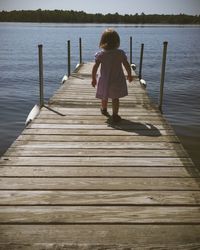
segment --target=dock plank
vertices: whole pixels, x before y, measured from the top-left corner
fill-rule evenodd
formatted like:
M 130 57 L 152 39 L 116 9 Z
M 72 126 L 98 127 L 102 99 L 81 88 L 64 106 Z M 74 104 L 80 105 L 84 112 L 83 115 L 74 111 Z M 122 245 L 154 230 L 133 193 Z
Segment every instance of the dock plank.
M 187 158 L 164 158 L 158 157 L 154 158 L 150 157 L 94 157 L 96 158 L 90 157 L 53 157 L 13 157 L 9 156 L 11 157 L 4 158 L 4 160 L 0 162 L 0 165 L 14 165 L 18 166 L 40 165 L 49 166 L 53 165 L 62 166 L 123 166 L 160 166 L 194 166 L 191 160 Z
M 0 171 L 0 177 L 15 177 L 19 176 L 30 177 L 86 177 L 107 177 L 111 176 L 116 177 L 189 177 L 191 176 L 190 172 L 194 170 L 188 167 L 187 169 L 183 167 L 140 167 L 115 167 L 102 166 L 100 167 L 79 167 L 81 166 L 76 167 L 62 166 L 63 167 L 57 166 L 22 166 L 24 167 L 18 166 L 14 166 L 8 165 L 10 166 L 1 166 Z M 195 176 L 198 177 L 197 173 Z
M 178 143 L 162 141 L 121 141 L 123 142 L 115 141 L 105 141 L 107 142 L 101 141 L 69 141 L 68 143 L 61 141 L 53 142 L 55 141 L 24 141 L 16 140 L 15 144 L 14 142 L 12 146 L 12 147 L 27 148 L 66 148 L 73 149 L 77 148 L 104 149 L 155 149 L 159 150 L 164 149 L 170 149 L 181 150 L 182 146 Z
M 64 190 L 66 191 L 50 190 L 35 190 L 37 191 L 27 190 L 23 191 L 19 190 L 0 190 L 0 205 L 80 205 L 130 205 L 155 205 L 170 206 L 175 205 L 190 206 L 194 205 L 198 206 L 200 203 L 200 191 L 187 191 L 189 190 L 181 191 L 153 191 L 149 190 L 141 191 L 140 190 L 134 191 L 87 191 L 83 190 L 73 191 Z
M 0 231 L 2 246 L 10 246 L 8 242 L 14 242 L 11 246 L 15 245 L 24 250 L 28 247 L 31 249 L 43 249 L 47 247 L 50 249 L 57 247 L 63 248 L 87 249 L 92 249 L 96 250 L 100 248 L 112 249 L 116 249 L 118 250 L 130 248 L 134 246 L 135 249 L 149 249 L 162 248 L 171 250 L 172 249 L 177 249 L 178 246 L 181 249 L 198 249 L 200 245 L 199 243 L 200 237 L 200 226 L 198 225 L 151 225 L 120 225 L 120 228 L 115 225 L 39 225 L 0 225 Z M 12 237 L 15 233 L 15 238 Z
M 40 147 L 31 148 L 25 147 L 23 148 L 21 147 L 14 146 L 8 150 L 7 151 L 5 155 L 7 158 L 10 157 L 24 156 L 33 157 L 33 156 L 37 157 L 41 156 L 43 157 L 47 156 L 52 157 L 60 157 L 81 156 L 85 157 L 87 156 L 100 157 L 103 155 L 106 157 L 117 157 L 121 153 L 121 149 L 120 148 L 116 149 L 110 148 L 112 149 L 105 148 L 107 149 L 98 149 L 100 148 L 92 149 L 88 150 L 88 148 L 55 148 L 51 147 L 51 151 L 48 146 L 48 148 Z M 123 156 L 126 157 L 162 157 L 175 157 L 186 158 L 189 156 L 180 148 L 179 150 L 177 147 L 176 151 L 173 149 L 168 149 L 164 148 L 164 149 L 157 150 L 153 149 L 124 149 L 123 152 Z
M 65 178 L 67 177 L 59 178 L 51 178 L 47 177 L 43 178 L 35 177 L 37 178 L 25 177 L 27 178 L 15 177 L 11 178 L 7 177 L 0 178 L 1 186 L 2 190 L 50 190 L 89 190 L 196 190 L 200 191 L 200 187 L 198 184 L 199 179 L 195 180 L 194 178 L 177 178 L 172 177 L 166 178 L 162 177 L 156 178 L 152 177 L 144 178 L 123 178 L 125 177 L 118 178 L 111 176 L 106 178 L 104 177 L 100 178 L 90 177 L 79 177 L 73 178 L 75 177 Z
M 36 134 L 41 135 L 39 134 L 46 135 L 46 134 L 53 135 L 97 135 L 95 136 L 104 135 L 109 135 L 107 136 L 116 135 L 133 135 L 131 136 L 137 135 L 153 137 L 165 135 L 175 135 L 175 131 L 171 129 L 167 130 L 159 130 L 137 129 L 132 129 L 130 128 L 126 130 L 123 130 L 118 127 L 116 127 L 116 129 L 101 129 L 95 130 L 97 129 L 92 130 L 88 130 L 76 129 L 45 129 L 47 128 L 42 129 L 38 129 L 28 128 L 21 133 L 24 134 Z
M 47 135 L 43 134 L 36 134 L 32 133 L 34 134 L 23 134 L 18 137 L 17 140 L 22 141 L 35 141 L 60 142 L 64 141 L 65 142 L 71 142 L 69 141 L 77 142 L 75 141 L 81 142 L 83 141 L 88 142 L 86 141 L 94 142 L 92 141 L 101 142 L 112 142 L 116 141 L 117 142 L 124 141 L 128 141 L 141 142 L 139 141 L 145 142 L 149 141 L 166 142 L 179 142 L 177 136 L 139 136 L 133 135 L 135 136 L 127 135 L 109 135 L 111 136 L 100 135 L 99 136 L 93 135 L 51 135 L 51 137 Z
M 85 224 L 83 223 L 92 224 L 113 224 L 117 223 L 134 224 L 144 224 L 149 223 L 154 224 L 158 223 L 163 224 L 170 223 L 181 224 L 185 223 L 196 224 L 200 224 L 200 211 L 199 207 L 187 206 L 168 206 L 170 207 L 162 206 L 152 206 L 147 206 L 49 206 L 36 206 L 32 207 L 28 206 L 0 206 L 0 224 L 7 223 L 7 224 L 12 223 L 20 224 L 33 223 L 51 223 L 74 224 Z

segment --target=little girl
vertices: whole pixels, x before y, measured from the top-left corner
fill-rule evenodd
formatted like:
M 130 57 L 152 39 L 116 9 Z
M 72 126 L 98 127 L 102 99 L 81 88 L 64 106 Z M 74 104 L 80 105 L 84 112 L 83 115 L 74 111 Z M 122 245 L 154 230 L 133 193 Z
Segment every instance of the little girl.
M 123 97 L 128 95 L 127 86 L 125 76 L 123 71 L 122 64 L 123 64 L 127 72 L 127 78 L 130 83 L 133 79 L 131 72 L 131 68 L 124 51 L 119 49 L 120 43 L 120 38 L 117 32 L 111 29 L 107 29 L 102 35 L 99 46 L 103 50 L 95 54 L 95 63 L 92 70 L 92 86 L 95 87 L 97 85 L 96 99 L 97 98 L 101 99 L 101 114 L 108 116 L 107 107 L 108 102 L 108 98 L 112 98 L 112 112 L 113 110 L 112 119 L 115 122 L 119 122 L 122 118 L 118 115 L 119 107 L 119 98 Z M 101 63 L 100 76 L 97 84 L 96 75 L 98 68 Z

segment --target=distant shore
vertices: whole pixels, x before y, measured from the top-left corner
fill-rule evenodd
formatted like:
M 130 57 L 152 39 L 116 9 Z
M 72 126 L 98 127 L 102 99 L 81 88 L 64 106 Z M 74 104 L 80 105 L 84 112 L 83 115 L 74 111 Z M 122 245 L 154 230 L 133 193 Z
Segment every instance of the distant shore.
M 137 13 L 129 15 L 125 14 L 126 15 L 120 15 L 119 13 L 109 14 L 103 14 L 99 13 L 93 14 L 86 13 L 82 11 L 64 10 L 43 10 L 40 9 L 36 10 L 24 10 L 4 11 L 0 11 L 0 22 L 36 22 L 41 23 L 39 22 L 50 23 L 52 22 L 57 23 L 97 23 L 101 24 L 105 23 L 112 24 L 159 24 L 163 25 L 167 24 L 172 25 L 172 24 L 179 25 L 188 25 L 186 24 L 195 25 L 200 25 L 200 15 L 193 16 L 193 15 L 180 14 L 176 15 L 171 15 L 147 14 L 143 13 L 139 14 Z

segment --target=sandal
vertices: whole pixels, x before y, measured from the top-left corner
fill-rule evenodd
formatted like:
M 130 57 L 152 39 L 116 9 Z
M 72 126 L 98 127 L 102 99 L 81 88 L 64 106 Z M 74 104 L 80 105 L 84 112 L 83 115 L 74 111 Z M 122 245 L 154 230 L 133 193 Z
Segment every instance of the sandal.
M 106 107 L 105 109 L 101 108 L 100 111 L 101 109 L 101 114 L 107 116 L 109 116 L 109 112 L 108 114 Z

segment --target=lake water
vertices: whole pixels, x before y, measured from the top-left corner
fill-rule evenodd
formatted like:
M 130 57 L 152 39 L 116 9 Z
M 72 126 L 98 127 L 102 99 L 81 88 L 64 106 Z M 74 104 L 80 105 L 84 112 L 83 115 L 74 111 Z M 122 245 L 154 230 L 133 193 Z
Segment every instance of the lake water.
M 127 52 L 129 58 L 129 37 L 133 36 L 133 62 L 139 65 L 140 47 L 144 42 L 143 77 L 147 82 L 147 87 L 149 94 L 155 102 L 158 102 L 160 76 L 163 44 L 163 41 L 168 41 L 168 47 L 163 110 L 165 116 L 174 128 L 177 134 L 197 166 L 199 166 L 200 158 L 200 57 L 200 26 L 155 26 L 113 25 L 67 24 L 17 23 L 0 23 L 0 155 L 2 155 L 9 146 L 16 138 L 24 128 L 24 123 L 29 112 L 38 101 L 38 44 L 43 44 L 44 60 L 45 99 L 47 100 L 60 85 L 61 80 L 67 69 L 67 53 L 66 44 L 67 40 L 71 40 L 72 52 L 72 69 L 79 62 L 78 41 L 79 37 L 82 37 L 83 47 L 83 61 L 92 61 L 95 53 L 98 49 L 98 44 L 102 31 L 108 27 L 113 27 L 118 31 L 121 37 L 121 48 Z

